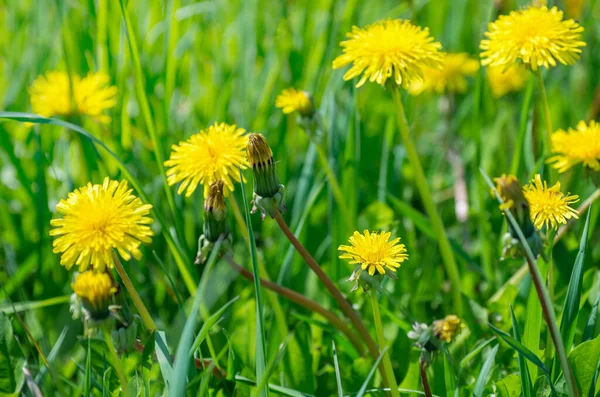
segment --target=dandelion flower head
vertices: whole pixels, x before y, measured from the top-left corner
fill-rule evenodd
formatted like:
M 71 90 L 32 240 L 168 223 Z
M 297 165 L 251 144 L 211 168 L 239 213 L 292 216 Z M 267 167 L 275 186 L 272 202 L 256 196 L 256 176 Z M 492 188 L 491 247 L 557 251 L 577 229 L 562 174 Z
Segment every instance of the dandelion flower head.
M 489 24 L 488 31 L 484 33 L 487 38 L 481 41 L 480 47 L 483 51 L 481 55 L 483 65 L 499 66 L 512 65 L 519 61 L 530 66 L 535 71 L 542 66 L 546 68 L 557 65 L 557 61 L 566 65 L 573 64 L 578 60 L 581 48 L 587 44 L 581 40 L 583 29 L 578 23 L 571 19 L 563 20 L 563 12 L 554 7 L 549 9 L 545 6 L 531 7 L 512 12 L 508 15 L 502 15 L 496 21 Z
M 443 55 L 441 69 L 437 68 L 427 67 L 423 69 L 424 79 L 412 82 L 409 88 L 409 92 L 415 96 L 423 92 L 434 92 L 440 94 L 448 92 L 455 93 L 464 93 L 467 89 L 467 77 L 474 75 L 479 69 L 479 61 L 471 58 L 469 54 L 465 53 L 448 53 Z
M 116 100 L 117 88 L 109 85 L 110 79 L 108 75 L 102 72 L 90 73 L 85 77 L 74 75 L 70 78 L 73 86 L 71 91 L 68 73 L 63 72 L 51 71 L 36 78 L 29 89 L 30 98 L 33 112 L 44 117 L 80 115 L 87 115 L 102 123 L 110 122 L 110 117 L 102 112 L 115 106 Z
M 530 72 L 523 66 L 519 64 L 514 64 L 516 65 L 505 67 L 507 66 L 491 66 L 486 69 L 486 75 L 492 94 L 496 98 L 500 98 L 512 92 L 518 92 L 525 86 Z
M 560 182 L 557 182 L 553 187 L 548 188 L 546 181 L 542 181 L 538 173 L 531 182 L 523 188 L 524 195 L 530 206 L 530 213 L 531 219 L 537 229 L 542 229 L 543 226 L 556 228 L 558 224 L 566 224 L 569 219 L 573 218 L 578 219 L 578 212 L 569 206 L 578 201 L 579 197 L 575 195 L 563 194 L 560 189 Z
M 389 78 L 397 85 L 407 88 L 413 80 L 423 80 L 423 69 L 427 67 L 441 67 L 441 44 L 434 41 L 428 29 L 413 25 L 409 20 L 390 19 L 379 21 L 362 28 L 354 26 L 351 32 L 347 34 L 348 39 L 340 43 L 343 48 L 343 53 L 333 61 L 333 70 L 352 64 L 351 68 L 344 75 L 344 80 L 350 80 L 363 74 L 356 86 L 360 88 L 367 80 L 384 85 Z
M 594 171 L 600 171 L 600 124 L 594 121 L 587 124 L 581 120 L 577 125 L 576 129 L 569 129 L 568 131 L 560 130 L 556 131 L 551 137 L 552 145 L 552 150 L 555 155 L 549 159 L 549 163 L 554 163 L 553 167 L 557 169 L 562 173 L 576 165 L 581 163 L 586 167 Z
M 49 235 L 57 237 L 53 243 L 53 252 L 61 255 L 60 263 L 68 270 L 76 264 L 81 272 L 89 268 L 102 273 L 106 267 L 113 268 L 112 254 L 115 249 L 125 261 L 133 257 L 141 259 L 140 246 L 142 242 L 150 244 L 153 233 L 148 225 L 153 221 L 148 215 L 152 206 L 144 203 L 133 194 L 125 180 L 119 182 L 106 178 L 102 184 L 87 185 L 69 193 L 68 198 L 59 202 L 55 209 L 64 216 L 50 221 L 53 228 Z
M 216 123 L 192 136 L 186 141 L 172 146 L 172 151 L 169 160 L 165 161 L 165 166 L 170 168 L 166 172 L 170 186 L 181 183 L 177 191 L 178 195 L 184 193 L 186 197 L 191 196 L 199 184 L 204 185 L 204 197 L 208 196 L 210 185 L 215 181 L 222 180 L 225 186 L 224 191 L 225 195 L 234 190 L 234 182 L 240 182 L 238 167 L 244 169 L 248 166 L 244 152 L 247 142 L 247 137 L 244 129 L 224 123 Z
M 275 104 L 276 108 L 281 108 L 284 114 L 290 114 L 297 111 L 300 115 L 309 117 L 314 113 L 314 109 L 312 100 L 309 94 L 305 91 L 297 90 L 293 88 L 282 90 L 282 93 L 277 96 Z
M 385 274 L 387 269 L 393 272 L 400 267 L 402 262 L 408 260 L 405 245 L 399 243 L 400 238 L 389 240 L 392 233 L 383 231 L 370 233 L 367 229 L 362 234 L 357 231 L 349 238 L 350 245 L 340 245 L 337 250 L 345 252 L 339 256 L 342 259 L 350 259 L 349 264 L 356 264 L 360 265 L 363 271 L 367 270 L 372 277 L 376 271 L 380 274 Z

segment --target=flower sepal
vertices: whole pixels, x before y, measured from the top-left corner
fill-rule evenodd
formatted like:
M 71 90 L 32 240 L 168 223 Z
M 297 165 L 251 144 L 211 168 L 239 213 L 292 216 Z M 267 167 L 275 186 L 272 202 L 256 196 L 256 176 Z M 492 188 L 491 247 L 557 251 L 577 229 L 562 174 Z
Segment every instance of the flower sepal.
M 196 265 L 204 264 L 210 256 L 214 248 L 216 241 L 212 241 L 207 238 L 203 233 L 199 238 L 198 243 L 198 251 L 194 263 Z M 227 233 L 225 238 L 223 240 L 216 255 L 217 255 L 216 259 L 222 258 L 226 253 L 230 251 L 233 243 L 231 234 Z
M 253 206 L 251 212 L 253 214 L 260 210 L 261 215 L 261 219 L 264 220 L 267 214 L 272 218 L 276 217 L 275 216 L 275 210 L 279 211 L 282 214 L 286 212 L 285 189 L 284 185 L 280 184 L 277 192 L 270 197 L 265 197 L 261 196 L 255 192 L 253 194 L 253 198 L 252 202 Z
M 117 352 L 122 353 L 134 350 L 137 339 L 137 321 L 135 320 L 125 326 L 119 327 L 111 331 L 111 337 L 117 351 Z

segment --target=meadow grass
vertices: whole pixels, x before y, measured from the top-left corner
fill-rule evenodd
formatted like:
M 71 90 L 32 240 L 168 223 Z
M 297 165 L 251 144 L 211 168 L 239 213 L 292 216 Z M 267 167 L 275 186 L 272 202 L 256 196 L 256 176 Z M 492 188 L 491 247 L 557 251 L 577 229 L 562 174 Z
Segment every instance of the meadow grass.
M 597 120 L 600 109 L 600 1 L 585 0 L 580 14 L 571 15 L 576 0 L 548 1 L 581 23 L 585 45 L 579 62 L 531 74 L 522 89 L 499 98 L 493 96 L 484 66 L 468 79 L 466 93 L 410 95 L 407 90 L 343 80 L 344 70 L 332 70 L 332 60 L 343 52 L 339 44 L 353 27 L 388 18 L 404 18 L 428 29 L 445 51 L 464 52 L 479 60 L 479 44 L 489 24 L 500 14 L 529 5 L 529 1 L 426 0 L 361 2 L 356 0 L 294 1 L 234 0 L 141 2 L 114 0 L 48 2 L 4 0 L 0 10 L 0 395 L 110 395 L 311 396 L 386 395 L 385 387 L 397 383 L 400 395 L 466 396 L 570 396 L 600 397 L 600 320 L 600 267 L 598 188 L 581 166 L 559 174 L 546 163 L 551 131 L 573 127 L 581 120 Z M 152 243 L 141 245 L 142 259 L 122 260 L 123 268 L 141 299 L 136 303 L 124 292 L 123 306 L 136 315 L 134 336 L 85 332 L 81 319 L 72 319 L 69 305 L 75 268 L 67 272 L 53 252 L 50 221 L 59 217 L 55 205 L 78 187 L 105 179 L 126 180 L 143 203 L 152 204 Z M 167 183 L 165 164 L 172 146 L 216 122 L 225 122 L 265 136 L 271 146 L 279 178 L 286 190 L 287 212 L 273 219 L 250 213 L 254 181 L 251 169 L 239 170 L 246 181 L 225 198 L 230 237 L 215 244 L 229 251 L 194 265 L 199 237 L 203 232 L 203 188 L 187 198 Z M 542 249 L 512 258 L 503 256 L 506 232 L 519 226 L 502 212 L 485 179 L 513 173 L 525 185 L 537 174 L 579 196 L 579 219 L 546 233 Z M 35 78 L 51 70 L 65 71 L 70 78 L 102 70 L 117 88 L 116 105 L 103 113 L 112 119 L 105 124 L 85 115 L 43 117 L 33 114 L 28 90 Z M 386 278 L 367 293 L 348 280 L 354 269 L 337 251 L 354 231 L 388 230 L 405 245 L 410 258 L 397 270 L 397 280 Z M 274 105 L 277 95 L 290 86 L 310 92 L 319 118 L 318 126 L 307 127 L 296 114 L 286 115 Z M 451 343 L 434 338 L 426 348 L 408 337 L 415 322 L 431 325 L 450 314 L 458 314 L 464 327 Z M 114 350 L 127 341 L 126 352 Z

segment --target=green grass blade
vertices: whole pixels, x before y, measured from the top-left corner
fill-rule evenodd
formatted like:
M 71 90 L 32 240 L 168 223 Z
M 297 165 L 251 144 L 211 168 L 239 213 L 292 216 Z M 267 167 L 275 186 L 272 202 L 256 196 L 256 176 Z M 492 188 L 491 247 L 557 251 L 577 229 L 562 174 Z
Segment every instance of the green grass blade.
M 40 301 L 34 301 L 11 303 L 0 306 L 0 313 L 12 313 L 33 310 L 41 308 L 46 307 L 68 303 L 70 299 L 70 295 L 66 295 L 57 297 L 50 298 Z
M 487 382 L 487 379 L 491 371 L 497 351 L 498 351 L 499 345 L 496 345 L 492 350 L 490 354 L 483 365 L 478 376 L 473 392 L 473 397 L 482 397 L 485 386 Z
M 590 314 L 586 323 L 586 326 L 584 330 L 582 338 L 582 342 L 592 339 L 594 336 L 594 332 L 595 332 L 598 313 L 598 309 L 600 304 L 600 295 L 599 295 L 592 307 Z
M 254 285 L 256 304 L 256 352 L 255 356 L 256 376 L 256 380 L 261 380 L 266 370 L 264 329 L 263 318 L 263 312 L 261 295 L 260 278 L 258 267 L 258 263 L 255 239 L 251 221 L 250 212 L 246 196 L 244 183 L 240 183 L 241 194 L 244 204 L 244 209 L 249 240 L 251 258 L 254 280 Z M 268 396 L 268 386 L 259 391 L 259 396 Z M 241 169 L 239 169 L 240 176 L 240 180 L 244 180 Z
M 527 129 L 528 120 L 534 119 L 530 116 L 530 112 L 533 90 L 536 79 L 530 78 L 525 93 L 520 116 L 519 129 L 517 136 L 516 144 L 513 152 L 513 156 L 511 164 L 511 175 L 517 175 L 521 164 L 521 157 L 525 140 Z
M 197 349 L 203 341 L 210 330 L 219 320 L 223 314 L 233 303 L 239 299 L 239 296 L 236 296 L 221 307 L 218 311 L 213 314 L 205 321 L 198 334 L 190 350 L 190 355 Z
M 154 333 L 155 345 L 155 349 L 157 360 L 160 366 L 161 374 L 166 385 L 168 388 L 172 383 L 174 374 L 172 365 L 171 361 L 171 357 L 166 340 L 166 336 L 164 332 L 160 330 Z
M 101 141 L 84 129 L 74 124 L 57 119 L 42 117 L 31 113 L 15 112 L 0 112 L 0 119 L 7 119 L 17 121 L 60 126 L 82 135 L 100 147 L 115 160 L 121 171 L 140 197 L 147 203 L 153 204 L 149 197 L 142 188 L 140 182 L 133 175 L 122 160 L 109 148 Z M 162 233 L 166 241 L 180 271 L 187 288 L 192 296 L 195 292 L 196 284 L 192 275 L 187 266 L 186 255 L 169 231 L 169 226 L 154 204 L 152 210 L 152 215 L 161 225 Z
M 336 380 L 338 395 L 338 397 L 343 397 L 343 391 L 339 366 L 336 347 L 335 346 L 335 342 L 336 341 L 332 340 L 332 348 L 334 364 Z
M 388 345 L 381 350 L 381 351 L 377 359 L 371 368 L 359 391 L 356 395 L 358 397 L 362 397 L 365 395 L 367 387 L 379 364 L 385 353 L 388 349 Z
M 479 344 L 473 349 L 460 361 L 459 366 L 459 370 L 462 371 L 470 361 L 474 358 L 488 345 L 497 338 L 491 338 L 489 339 L 484 341 Z
M 316 397 L 310 394 L 304 393 L 285 387 L 269 384 L 268 385 L 269 390 L 279 395 L 290 397 Z M 246 377 L 239 375 L 235 375 L 235 381 L 244 384 L 255 386 L 256 382 Z
M 524 355 L 520 352 L 518 352 L 518 360 L 523 396 L 524 397 L 532 397 L 532 386 L 527 364 Z M 513 334 L 514 337 L 517 342 L 521 342 L 520 335 L 520 331 L 516 317 L 513 310 L 512 306 L 510 306 L 510 310 L 512 326 Z
M 89 396 L 90 394 L 91 382 L 91 347 L 90 338 L 88 337 L 87 349 L 86 362 L 85 371 L 84 386 L 84 390 L 83 395 L 85 396 Z

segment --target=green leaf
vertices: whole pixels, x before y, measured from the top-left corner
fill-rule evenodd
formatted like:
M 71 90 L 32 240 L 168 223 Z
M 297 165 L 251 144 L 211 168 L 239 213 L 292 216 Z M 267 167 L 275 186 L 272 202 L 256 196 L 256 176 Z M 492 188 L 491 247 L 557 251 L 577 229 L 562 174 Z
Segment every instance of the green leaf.
M 384 355 L 388 348 L 388 346 L 387 346 L 383 349 L 382 349 L 377 359 L 371 368 L 359 391 L 356 395 L 356 397 L 362 397 L 365 395 L 367 387 L 379 364 Z
M 280 395 L 291 397 L 314 397 L 313 395 L 304 393 L 288 388 L 276 385 L 268 384 L 268 388 L 272 391 Z M 257 383 L 250 379 L 240 375 L 236 375 L 235 378 L 236 382 L 254 386 Z
M 493 366 L 495 357 L 499 347 L 497 344 L 492 350 L 490 354 L 483 365 L 478 376 L 473 392 L 473 397 L 482 397 L 485 386 L 489 375 Z
M 570 352 L 568 359 L 573 371 L 574 375 L 582 396 L 586 396 L 589 394 L 598 365 L 600 358 L 600 335 L 594 339 L 589 341 L 583 342 Z
M 532 390 L 532 386 L 527 364 L 524 355 L 520 352 L 518 352 L 518 359 L 520 376 L 522 387 L 523 397 L 531 397 L 533 392 Z M 512 323 L 513 335 L 517 342 L 521 342 L 520 337 L 520 332 L 517 320 L 511 305 L 509 305 L 510 309 L 511 319 Z
M 500 397 L 519 397 L 521 392 L 521 377 L 517 374 L 511 374 L 497 382 L 495 382 L 498 393 Z
M 337 353 L 334 340 L 332 340 L 332 348 L 334 363 L 335 372 L 337 388 L 338 393 L 338 397 L 343 397 L 343 391 L 340 373 L 338 360 Z
M 15 366 L 13 365 L 13 361 L 10 354 L 13 337 L 13 333 L 10 321 L 6 315 L 0 312 L 0 392 L 7 393 L 14 393 L 17 385 L 15 375 Z
M 213 314 L 205 321 L 200 330 L 190 350 L 190 354 L 193 354 L 194 351 L 199 348 L 200 344 L 203 342 L 211 328 L 217 323 L 224 313 L 233 303 L 239 299 L 239 296 L 236 296 L 221 307 L 218 311 Z
M 169 387 L 172 382 L 173 378 L 173 369 L 170 354 L 166 340 L 166 336 L 164 332 L 160 330 L 154 333 L 155 341 L 155 348 L 157 360 L 159 363 L 161 374 L 166 385 Z
M 598 312 L 598 308 L 600 304 L 600 295 L 599 295 L 592 307 L 590 314 L 587 321 L 586 326 L 583 333 L 582 341 L 586 341 L 592 339 L 593 335 L 595 331 Z

